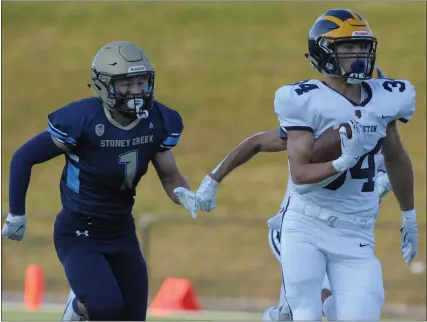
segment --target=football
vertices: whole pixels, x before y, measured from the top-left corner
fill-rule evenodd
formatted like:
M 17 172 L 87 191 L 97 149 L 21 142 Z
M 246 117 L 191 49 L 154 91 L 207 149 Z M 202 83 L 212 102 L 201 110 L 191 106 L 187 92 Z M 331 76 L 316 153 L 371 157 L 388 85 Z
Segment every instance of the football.
M 311 159 L 311 163 L 321 163 L 335 160 L 341 156 L 341 145 L 340 141 L 339 128 L 343 126 L 346 127 L 347 135 L 351 140 L 352 132 L 350 127 L 348 123 L 343 123 L 338 126 L 334 126 L 329 128 L 322 133 L 314 142 L 313 151 Z

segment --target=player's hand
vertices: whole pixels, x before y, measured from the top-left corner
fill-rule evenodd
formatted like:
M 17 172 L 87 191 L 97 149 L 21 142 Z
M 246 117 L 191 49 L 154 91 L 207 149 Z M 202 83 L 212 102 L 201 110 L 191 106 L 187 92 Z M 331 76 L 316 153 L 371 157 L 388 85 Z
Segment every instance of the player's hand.
M 177 197 L 181 205 L 186 209 L 191 212 L 193 220 L 197 218 L 197 210 L 199 210 L 199 203 L 195 193 L 183 187 L 178 187 L 173 190 L 173 192 Z
M 203 179 L 203 180 L 196 193 L 199 203 L 200 209 L 208 212 L 214 209 L 216 205 L 216 192 L 219 185 L 219 183 L 208 175 Z
M 347 123 L 351 130 L 351 139 L 347 136 L 347 131 L 344 125 L 339 128 L 339 133 L 341 141 L 341 147 L 342 155 L 337 159 L 333 161 L 333 165 L 337 172 L 341 172 L 346 170 L 355 166 L 363 152 L 364 148 L 364 136 L 359 124 L 355 121 L 351 120 Z
M 418 243 L 418 232 L 416 219 L 415 210 L 414 211 L 404 212 L 402 213 L 403 221 L 401 231 L 401 251 L 403 259 L 408 266 L 416 255 Z
M 16 215 L 8 214 L 4 225 L 2 229 L 2 236 L 7 236 L 9 239 L 18 241 L 22 240 L 26 229 L 27 220 L 26 215 Z
M 391 186 L 387 173 L 383 172 L 378 172 L 376 182 L 377 180 L 378 185 L 379 201 L 381 203 L 384 197 L 392 190 Z

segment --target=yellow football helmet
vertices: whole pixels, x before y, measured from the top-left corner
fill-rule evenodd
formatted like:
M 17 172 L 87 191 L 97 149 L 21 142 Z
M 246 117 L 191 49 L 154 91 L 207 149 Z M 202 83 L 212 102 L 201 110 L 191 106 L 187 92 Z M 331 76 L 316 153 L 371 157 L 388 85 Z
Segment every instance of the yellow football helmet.
M 359 83 L 372 77 L 374 71 L 377 46 L 377 40 L 374 36 L 366 20 L 355 11 L 346 9 L 332 9 L 321 15 L 315 22 L 309 32 L 308 41 L 308 54 L 305 56 L 310 59 L 311 64 L 318 70 L 324 74 L 344 77 L 348 83 Z M 363 44 L 366 49 L 364 53 L 355 53 L 337 54 L 337 45 L 343 43 L 354 43 Z M 340 64 L 340 58 L 345 59 L 354 58 L 355 60 L 351 67 L 350 73 L 345 71 Z

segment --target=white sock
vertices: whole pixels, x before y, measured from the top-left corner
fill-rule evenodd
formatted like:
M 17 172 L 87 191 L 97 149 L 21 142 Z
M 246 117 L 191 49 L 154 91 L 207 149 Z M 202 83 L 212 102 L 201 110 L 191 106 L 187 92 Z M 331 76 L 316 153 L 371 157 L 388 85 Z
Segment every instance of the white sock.
M 324 301 L 323 306 L 323 312 L 326 317 L 328 320 L 329 321 L 336 321 L 337 319 L 336 312 L 335 299 L 333 295 L 331 295 Z

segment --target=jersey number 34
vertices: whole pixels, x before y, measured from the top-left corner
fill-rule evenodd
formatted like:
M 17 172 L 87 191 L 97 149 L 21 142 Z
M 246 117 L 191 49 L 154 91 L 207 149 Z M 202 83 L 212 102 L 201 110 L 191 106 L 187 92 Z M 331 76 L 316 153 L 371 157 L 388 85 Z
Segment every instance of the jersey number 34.
M 336 179 L 326 186 L 324 187 L 325 189 L 334 190 L 334 191 L 341 187 L 345 182 L 347 174 L 347 171 L 349 171 L 352 179 L 366 179 L 366 181 L 362 187 L 362 192 L 373 192 L 375 188 L 375 182 L 374 180 L 376 173 L 375 154 L 377 154 L 381 148 L 383 140 L 382 137 L 377 143 L 373 150 L 365 155 L 361 156 L 357 164 L 352 168 L 348 170 L 343 173 Z M 368 165 L 366 168 L 362 168 L 363 163 L 366 158 Z

